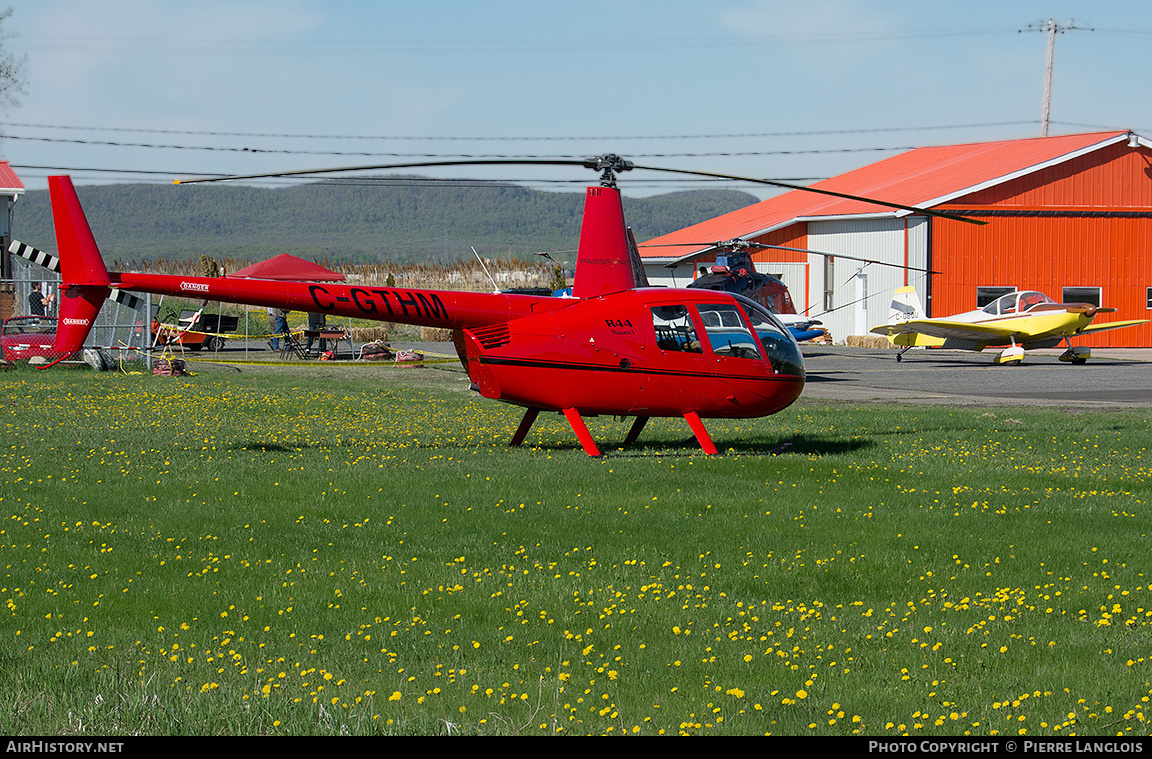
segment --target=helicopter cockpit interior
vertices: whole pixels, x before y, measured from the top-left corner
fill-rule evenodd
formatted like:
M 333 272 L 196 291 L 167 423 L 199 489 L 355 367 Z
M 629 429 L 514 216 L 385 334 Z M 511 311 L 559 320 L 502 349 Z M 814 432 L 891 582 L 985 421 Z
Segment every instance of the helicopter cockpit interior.
M 774 372 L 794 376 L 804 376 L 802 355 L 799 347 L 789 331 L 764 307 L 748 298 L 736 295 L 740 307 L 729 303 L 702 303 L 694 305 L 704 332 L 705 340 L 701 340 L 687 305 L 665 305 L 651 307 L 653 322 L 658 347 L 663 350 L 690 353 L 703 353 L 706 344 L 716 356 L 760 360 L 767 358 Z

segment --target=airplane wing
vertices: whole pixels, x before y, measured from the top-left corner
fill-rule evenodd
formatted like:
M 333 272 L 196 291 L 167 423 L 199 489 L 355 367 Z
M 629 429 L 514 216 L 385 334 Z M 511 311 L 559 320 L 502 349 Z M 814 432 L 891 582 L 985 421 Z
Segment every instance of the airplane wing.
M 907 321 L 875 327 L 870 332 L 891 337 L 903 334 L 923 334 L 943 339 L 950 339 L 976 341 L 1017 336 L 1022 334 L 1019 330 L 1000 327 L 991 325 L 932 319 L 914 319 Z
M 1077 334 L 1088 334 L 1115 329 L 1147 323 L 1150 320 L 1128 320 L 1124 321 L 1098 324 L 1092 323 L 1077 332 Z
M 1014 339 L 1025 343 L 1036 339 L 1073 337 L 1146 323 L 1150 320 L 1132 320 L 1099 324 L 1091 324 L 1075 332 L 1070 332 L 1065 329 L 1053 329 L 1057 324 L 1035 324 L 1036 329 L 1020 329 L 1022 319 L 1006 320 L 1001 327 L 994 323 L 970 323 L 950 320 L 932 319 L 914 319 L 873 328 L 870 332 L 891 337 L 906 334 L 920 334 L 942 339 L 973 341 L 988 343 L 997 340 Z

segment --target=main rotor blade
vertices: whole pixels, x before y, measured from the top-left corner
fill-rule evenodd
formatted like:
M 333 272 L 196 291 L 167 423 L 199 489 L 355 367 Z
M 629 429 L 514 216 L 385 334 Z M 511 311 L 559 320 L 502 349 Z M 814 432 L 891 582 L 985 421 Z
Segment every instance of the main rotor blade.
M 822 256 L 836 258 L 840 258 L 872 264 L 888 266 L 933 274 L 938 274 L 942 272 L 921 267 L 917 267 L 872 259 L 855 257 L 847 255 L 817 251 L 808 249 L 803 249 L 777 245 L 773 245 L 760 243 L 764 248 L 796 252 L 809 253 Z
M 691 170 L 673 169 L 634 164 L 632 168 L 663 172 L 751 182 L 793 190 L 799 190 L 839 198 L 864 202 L 891 208 L 902 210 L 984 226 L 988 222 L 968 218 L 961 215 L 881 200 L 873 198 L 773 180 L 743 177 L 732 175 Z
M 603 171 L 605 182 L 617 172 L 638 169 L 675 174 L 742 181 L 813 193 L 855 201 L 983 226 L 987 222 L 949 213 L 867 197 L 774 180 L 710 172 L 639 165 L 626 161 L 613 154 L 604 156 L 584 159 L 515 159 L 462 159 L 409 162 L 275 172 L 268 173 L 174 180 L 174 184 L 184 184 L 313 175 L 317 174 L 446 166 L 517 165 L 556 166 L 578 166 Z
M 741 241 L 745 246 L 760 249 L 770 249 L 811 254 L 834 258 L 841 258 L 870 264 L 874 264 L 933 274 L 940 274 L 941 272 L 930 269 L 835 253 L 748 241 Z M 675 268 L 681 264 L 691 262 L 698 258 L 728 250 L 735 250 L 736 247 L 724 242 L 712 242 L 708 243 L 673 243 L 648 246 L 644 243 L 638 247 L 694 247 L 709 246 L 679 260 L 674 264 L 667 264 L 664 268 Z
M 518 165 L 563 166 L 585 166 L 585 161 L 581 159 L 460 159 L 455 160 L 410 162 L 343 167 L 298 170 L 244 175 L 224 175 L 217 177 L 182 179 L 173 180 L 173 184 L 186 184 L 285 177 L 344 172 L 449 166 Z

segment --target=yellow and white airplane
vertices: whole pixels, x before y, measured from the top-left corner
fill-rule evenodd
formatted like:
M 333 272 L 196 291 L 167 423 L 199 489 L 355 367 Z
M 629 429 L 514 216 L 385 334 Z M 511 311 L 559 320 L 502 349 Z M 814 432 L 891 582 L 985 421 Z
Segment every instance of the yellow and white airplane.
M 1116 308 L 1105 308 L 1086 303 L 1058 303 L 1042 293 L 1034 291 L 1018 291 L 1004 295 L 983 308 L 940 319 L 926 319 L 919 299 L 913 287 L 902 287 L 896 291 L 891 307 L 889 324 L 873 328 L 871 332 L 887 336 L 892 343 L 904 347 L 896 356 L 897 362 L 913 346 L 932 346 L 978 351 L 990 346 L 1009 346 L 994 359 L 996 363 L 1014 365 L 1021 363 L 1026 349 L 1055 347 L 1064 341 L 1069 348 L 1058 358 L 1062 361 L 1083 365 L 1092 354 L 1088 346 L 1071 346 L 1070 338 L 1145 323 L 1149 320 L 1132 320 L 1098 324 L 1092 323 L 1097 314 L 1115 312 Z

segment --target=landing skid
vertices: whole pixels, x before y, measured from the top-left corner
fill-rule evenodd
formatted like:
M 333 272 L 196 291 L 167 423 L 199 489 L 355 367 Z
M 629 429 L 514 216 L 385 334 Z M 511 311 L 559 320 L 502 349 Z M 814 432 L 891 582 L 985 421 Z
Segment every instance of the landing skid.
M 585 453 L 591 457 L 600 457 L 601 453 L 582 418 L 578 409 L 569 408 L 562 411 L 577 437 Z M 687 412 L 684 416 L 702 450 L 709 455 L 717 455 L 718 451 L 698 414 L 694 412 Z M 513 446 L 520 446 L 539 414 L 540 409 L 527 408 L 521 421 L 509 444 Z M 650 418 L 646 416 L 641 416 L 636 418 L 623 444 L 630 445 L 635 443 Z

